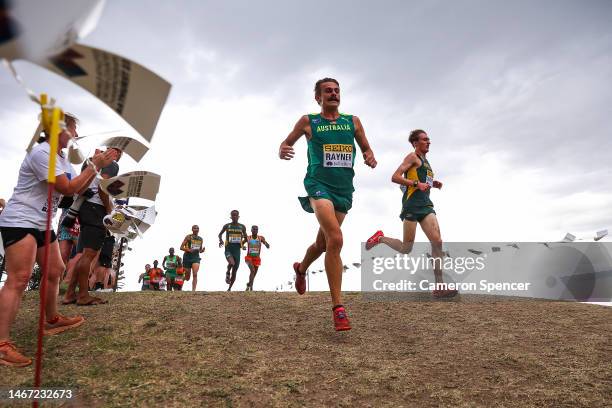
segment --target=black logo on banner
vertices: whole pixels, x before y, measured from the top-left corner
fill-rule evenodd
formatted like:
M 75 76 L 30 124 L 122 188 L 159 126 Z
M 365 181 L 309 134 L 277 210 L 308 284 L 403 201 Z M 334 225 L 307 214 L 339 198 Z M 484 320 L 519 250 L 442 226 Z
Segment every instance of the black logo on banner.
M 61 71 L 68 77 L 84 76 L 88 73 L 82 69 L 74 60 L 79 58 L 83 58 L 83 55 L 82 55 L 70 48 L 60 54 L 51 58 L 50 60 L 55 66 L 55 67 Z

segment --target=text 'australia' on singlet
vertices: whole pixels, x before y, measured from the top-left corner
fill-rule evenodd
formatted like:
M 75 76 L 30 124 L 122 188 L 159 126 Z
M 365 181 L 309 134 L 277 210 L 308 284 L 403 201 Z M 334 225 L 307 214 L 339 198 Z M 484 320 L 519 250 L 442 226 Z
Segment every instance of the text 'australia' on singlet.
M 353 168 L 355 159 L 355 129 L 352 115 L 342 114 L 334 121 L 323 118 L 321 114 L 308 114 L 312 135 L 308 143 L 308 165 L 306 179 L 310 178 L 330 187 L 335 191 L 342 192 L 354 192 L 353 182 L 354 172 Z
M 418 180 L 422 183 L 426 183 L 432 187 L 433 187 L 434 174 L 428 161 L 423 157 L 418 156 L 421 162 L 420 167 L 413 167 L 404 173 L 404 178 L 412 180 Z M 413 186 L 409 186 L 404 193 L 402 198 L 402 202 L 404 205 L 425 206 L 434 206 L 430 198 L 430 189 L 424 192 Z

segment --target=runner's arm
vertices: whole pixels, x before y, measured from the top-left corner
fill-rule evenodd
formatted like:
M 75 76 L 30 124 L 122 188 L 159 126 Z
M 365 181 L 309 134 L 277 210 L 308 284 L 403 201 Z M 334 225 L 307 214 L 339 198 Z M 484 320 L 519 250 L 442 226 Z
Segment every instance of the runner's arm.
M 408 187 L 412 187 L 415 180 L 408 179 L 403 176 L 410 168 L 416 166 L 417 162 L 417 158 L 416 153 L 412 152 L 406 156 L 406 157 L 391 177 L 391 181 L 398 184 Z M 416 187 L 423 191 L 427 190 L 430 186 L 426 183 L 422 183 L 417 179 L 417 185 Z
M 187 235 L 184 239 L 180 247 L 180 251 L 181 250 L 185 252 L 189 252 L 190 250 L 190 249 L 187 244 L 189 239 L 189 235 Z
M 219 241 L 219 247 L 221 247 L 223 246 L 223 242 L 222 237 L 223 233 L 226 231 L 227 225 L 226 223 L 222 228 L 222 229 L 218 235 Z
M 164 264 L 166 264 L 167 256 L 164 256 L 162 263 L 162 267 L 165 271 L 167 269 L 166 265 Z
M 371 168 L 375 168 L 377 164 L 374 154 L 372 150 L 366 137 L 364 129 L 362 124 L 357 116 L 353 116 L 353 121 L 355 128 L 355 140 L 359 146 L 364 158 L 364 163 Z
M 270 247 L 269 243 L 266 240 L 263 236 L 261 238 L 262 242 L 266 247 L 267 248 L 269 249 Z
M 289 134 L 285 140 L 280 144 L 279 151 L 279 158 L 285 160 L 289 160 L 293 158 L 295 153 L 293 148 L 294 144 L 298 141 L 300 137 L 304 136 L 309 134 L 309 128 L 310 126 L 308 116 L 304 115 L 297 122 L 293 129 Z
M 246 226 L 242 225 L 242 238 L 241 245 L 243 250 L 247 249 L 246 248 L 244 245 L 248 240 L 248 236 L 246 232 Z
M 141 274 L 140 274 L 138 282 L 139 283 L 143 280 L 144 276 L 144 273 L 143 273 Z

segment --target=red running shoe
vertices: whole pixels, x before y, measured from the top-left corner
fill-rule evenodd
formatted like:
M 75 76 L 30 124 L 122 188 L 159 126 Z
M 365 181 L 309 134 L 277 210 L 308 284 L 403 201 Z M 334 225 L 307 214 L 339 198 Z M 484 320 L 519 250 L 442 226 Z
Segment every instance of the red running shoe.
M 378 244 L 380 240 L 380 238 L 384 237 L 384 233 L 380 230 L 377 230 L 366 242 L 366 250 L 369 250 Z
M 300 263 L 296 261 L 293 265 L 293 268 L 296 274 L 295 287 L 297 292 L 301 295 L 305 293 L 306 289 L 306 273 L 300 273 L 299 270 Z
M 345 309 L 341 304 L 333 308 L 333 319 L 336 332 L 337 331 L 344 331 L 351 330 L 351 326 Z

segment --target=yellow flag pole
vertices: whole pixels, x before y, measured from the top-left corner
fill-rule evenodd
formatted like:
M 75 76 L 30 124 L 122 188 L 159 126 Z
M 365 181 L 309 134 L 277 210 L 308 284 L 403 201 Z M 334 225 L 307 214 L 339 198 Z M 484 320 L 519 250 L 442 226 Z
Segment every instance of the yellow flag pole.
M 39 320 L 34 386 L 39 389 L 41 382 L 44 324 L 46 312 L 47 279 L 49 266 L 49 259 L 51 235 L 51 225 L 53 213 L 53 193 L 55 188 L 56 174 L 56 162 L 59 143 L 60 122 L 63 118 L 63 113 L 60 108 L 55 107 L 51 108 L 47 103 L 48 99 L 46 94 L 41 94 L 40 101 L 42 113 L 41 120 L 44 129 L 49 138 L 48 141 L 50 145 L 48 175 L 47 221 L 45 235 L 44 256 L 41 268 L 41 280 L 39 288 L 40 299 Z M 38 401 L 34 400 L 33 406 L 38 408 Z

